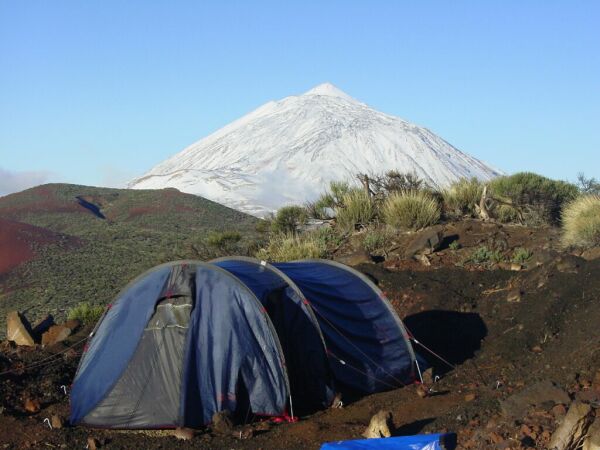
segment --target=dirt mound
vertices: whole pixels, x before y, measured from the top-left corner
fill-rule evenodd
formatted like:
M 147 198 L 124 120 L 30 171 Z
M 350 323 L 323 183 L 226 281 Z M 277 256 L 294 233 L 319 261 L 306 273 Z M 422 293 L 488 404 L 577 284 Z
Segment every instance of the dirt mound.
M 57 243 L 63 244 L 68 243 L 74 244 L 78 241 L 74 238 L 39 227 L 6 219 L 0 218 L 0 247 L 2 250 L 0 253 L 0 275 L 6 273 L 19 265 L 28 261 L 34 258 L 36 254 L 36 250 L 46 245 Z

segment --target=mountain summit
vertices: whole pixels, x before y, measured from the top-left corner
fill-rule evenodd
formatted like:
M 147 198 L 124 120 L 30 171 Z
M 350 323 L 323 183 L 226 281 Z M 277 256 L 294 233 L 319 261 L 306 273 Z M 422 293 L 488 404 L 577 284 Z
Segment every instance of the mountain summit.
M 270 102 L 195 143 L 156 166 L 144 175 L 132 181 L 128 187 L 136 189 L 151 189 L 174 187 L 184 192 L 196 194 L 259 217 L 288 204 L 299 204 L 316 198 L 334 180 L 355 180 L 358 173 L 378 174 L 393 169 L 403 172 L 414 172 L 434 187 L 443 187 L 463 177 L 476 177 L 484 181 L 500 174 L 480 161 L 460 151 L 430 131 L 393 116 L 377 111 L 351 97 L 330 83 L 323 83 L 301 95 Z

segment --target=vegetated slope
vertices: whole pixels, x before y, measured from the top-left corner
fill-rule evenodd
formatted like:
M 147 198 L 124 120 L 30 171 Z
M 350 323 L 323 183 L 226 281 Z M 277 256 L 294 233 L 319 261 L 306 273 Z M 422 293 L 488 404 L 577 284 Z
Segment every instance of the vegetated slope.
M 0 338 L 5 334 L 4 321 L 7 312 L 14 309 L 26 311 L 32 321 L 49 312 L 61 318 L 69 308 L 83 301 L 99 304 L 107 304 L 129 280 L 157 264 L 176 259 L 205 259 L 221 255 L 222 249 L 207 244 L 206 238 L 211 232 L 232 231 L 241 233 L 236 249 L 239 253 L 249 252 L 258 236 L 255 218 L 194 195 L 181 193 L 174 189 L 156 190 L 139 190 L 113 189 L 63 184 L 48 184 L 0 198 L 0 234 L 8 246 L 0 244 L 3 257 L 12 269 L 0 278 Z M 64 245 L 66 242 L 77 242 L 77 245 Z
M 317 196 L 333 181 L 353 179 L 357 173 L 382 173 L 391 169 L 415 173 L 434 187 L 443 187 L 458 179 L 475 177 L 486 180 L 499 174 L 496 170 L 457 149 L 427 129 L 378 111 L 352 98 L 330 84 L 322 84 L 304 94 L 270 102 L 192 145 L 158 165 L 147 173 L 131 182 L 129 187 L 137 189 L 172 187 L 218 201 L 236 209 L 259 216 L 290 203 L 300 204 Z
M 134 190 L 105 188 L 65 184 L 46 184 L 0 198 L 0 217 L 8 218 L 49 228 L 56 231 L 65 231 L 77 235 L 88 235 L 90 226 L 95 231 L 110 225 L 119 224 L 164 231 L 185 231 L 186 227 L 193 230 L 233 228 L 242 230 L 254 227 L 256 221 L 253 217 L 198 196 L 182 193 L 174 189 L 150 190 Z

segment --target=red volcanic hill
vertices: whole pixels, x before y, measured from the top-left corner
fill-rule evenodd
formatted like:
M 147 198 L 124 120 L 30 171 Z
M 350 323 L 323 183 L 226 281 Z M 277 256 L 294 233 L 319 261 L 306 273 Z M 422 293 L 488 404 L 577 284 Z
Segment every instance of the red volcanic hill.
M 213 229 L 227 227 L 241 230 L 254 229 L 257 222 L 256 218 L 195 195 L 182 193 L 174 189 L 150 190 L 136 190 L 105 188 L 66 184 L 46 184 L 0 198 L 0 217 L 49 228 L 54 231 L 80 236 L 89 235 L 90 227 L 118 223 L 161 231 L 171 231 Z
M 37 249 L 50 244 L 59 243 L 69 243 L 74 244 L 78 242 L 78 239 L 54 232 L 47 229 L 16 221 L 0 218 L 0 275 L 4 274 L 17 266 L 34 258 Z

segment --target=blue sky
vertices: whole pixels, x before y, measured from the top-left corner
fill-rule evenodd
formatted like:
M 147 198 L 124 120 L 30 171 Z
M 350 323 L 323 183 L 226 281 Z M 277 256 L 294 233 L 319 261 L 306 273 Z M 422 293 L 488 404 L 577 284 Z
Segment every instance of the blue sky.
M 429 128 L 455 146 L 507 172 L 530 170 L 555 178 L 574 180 L 579 170 L 600 179 L 600 2 L 562 1 L 310 1 L 122 1 L 0 0 L 0 195 L 49 180 L 95 185 L 121 185 L 181 149 L 269 100 L 301 93 L 326 80 L 375 108 Z

